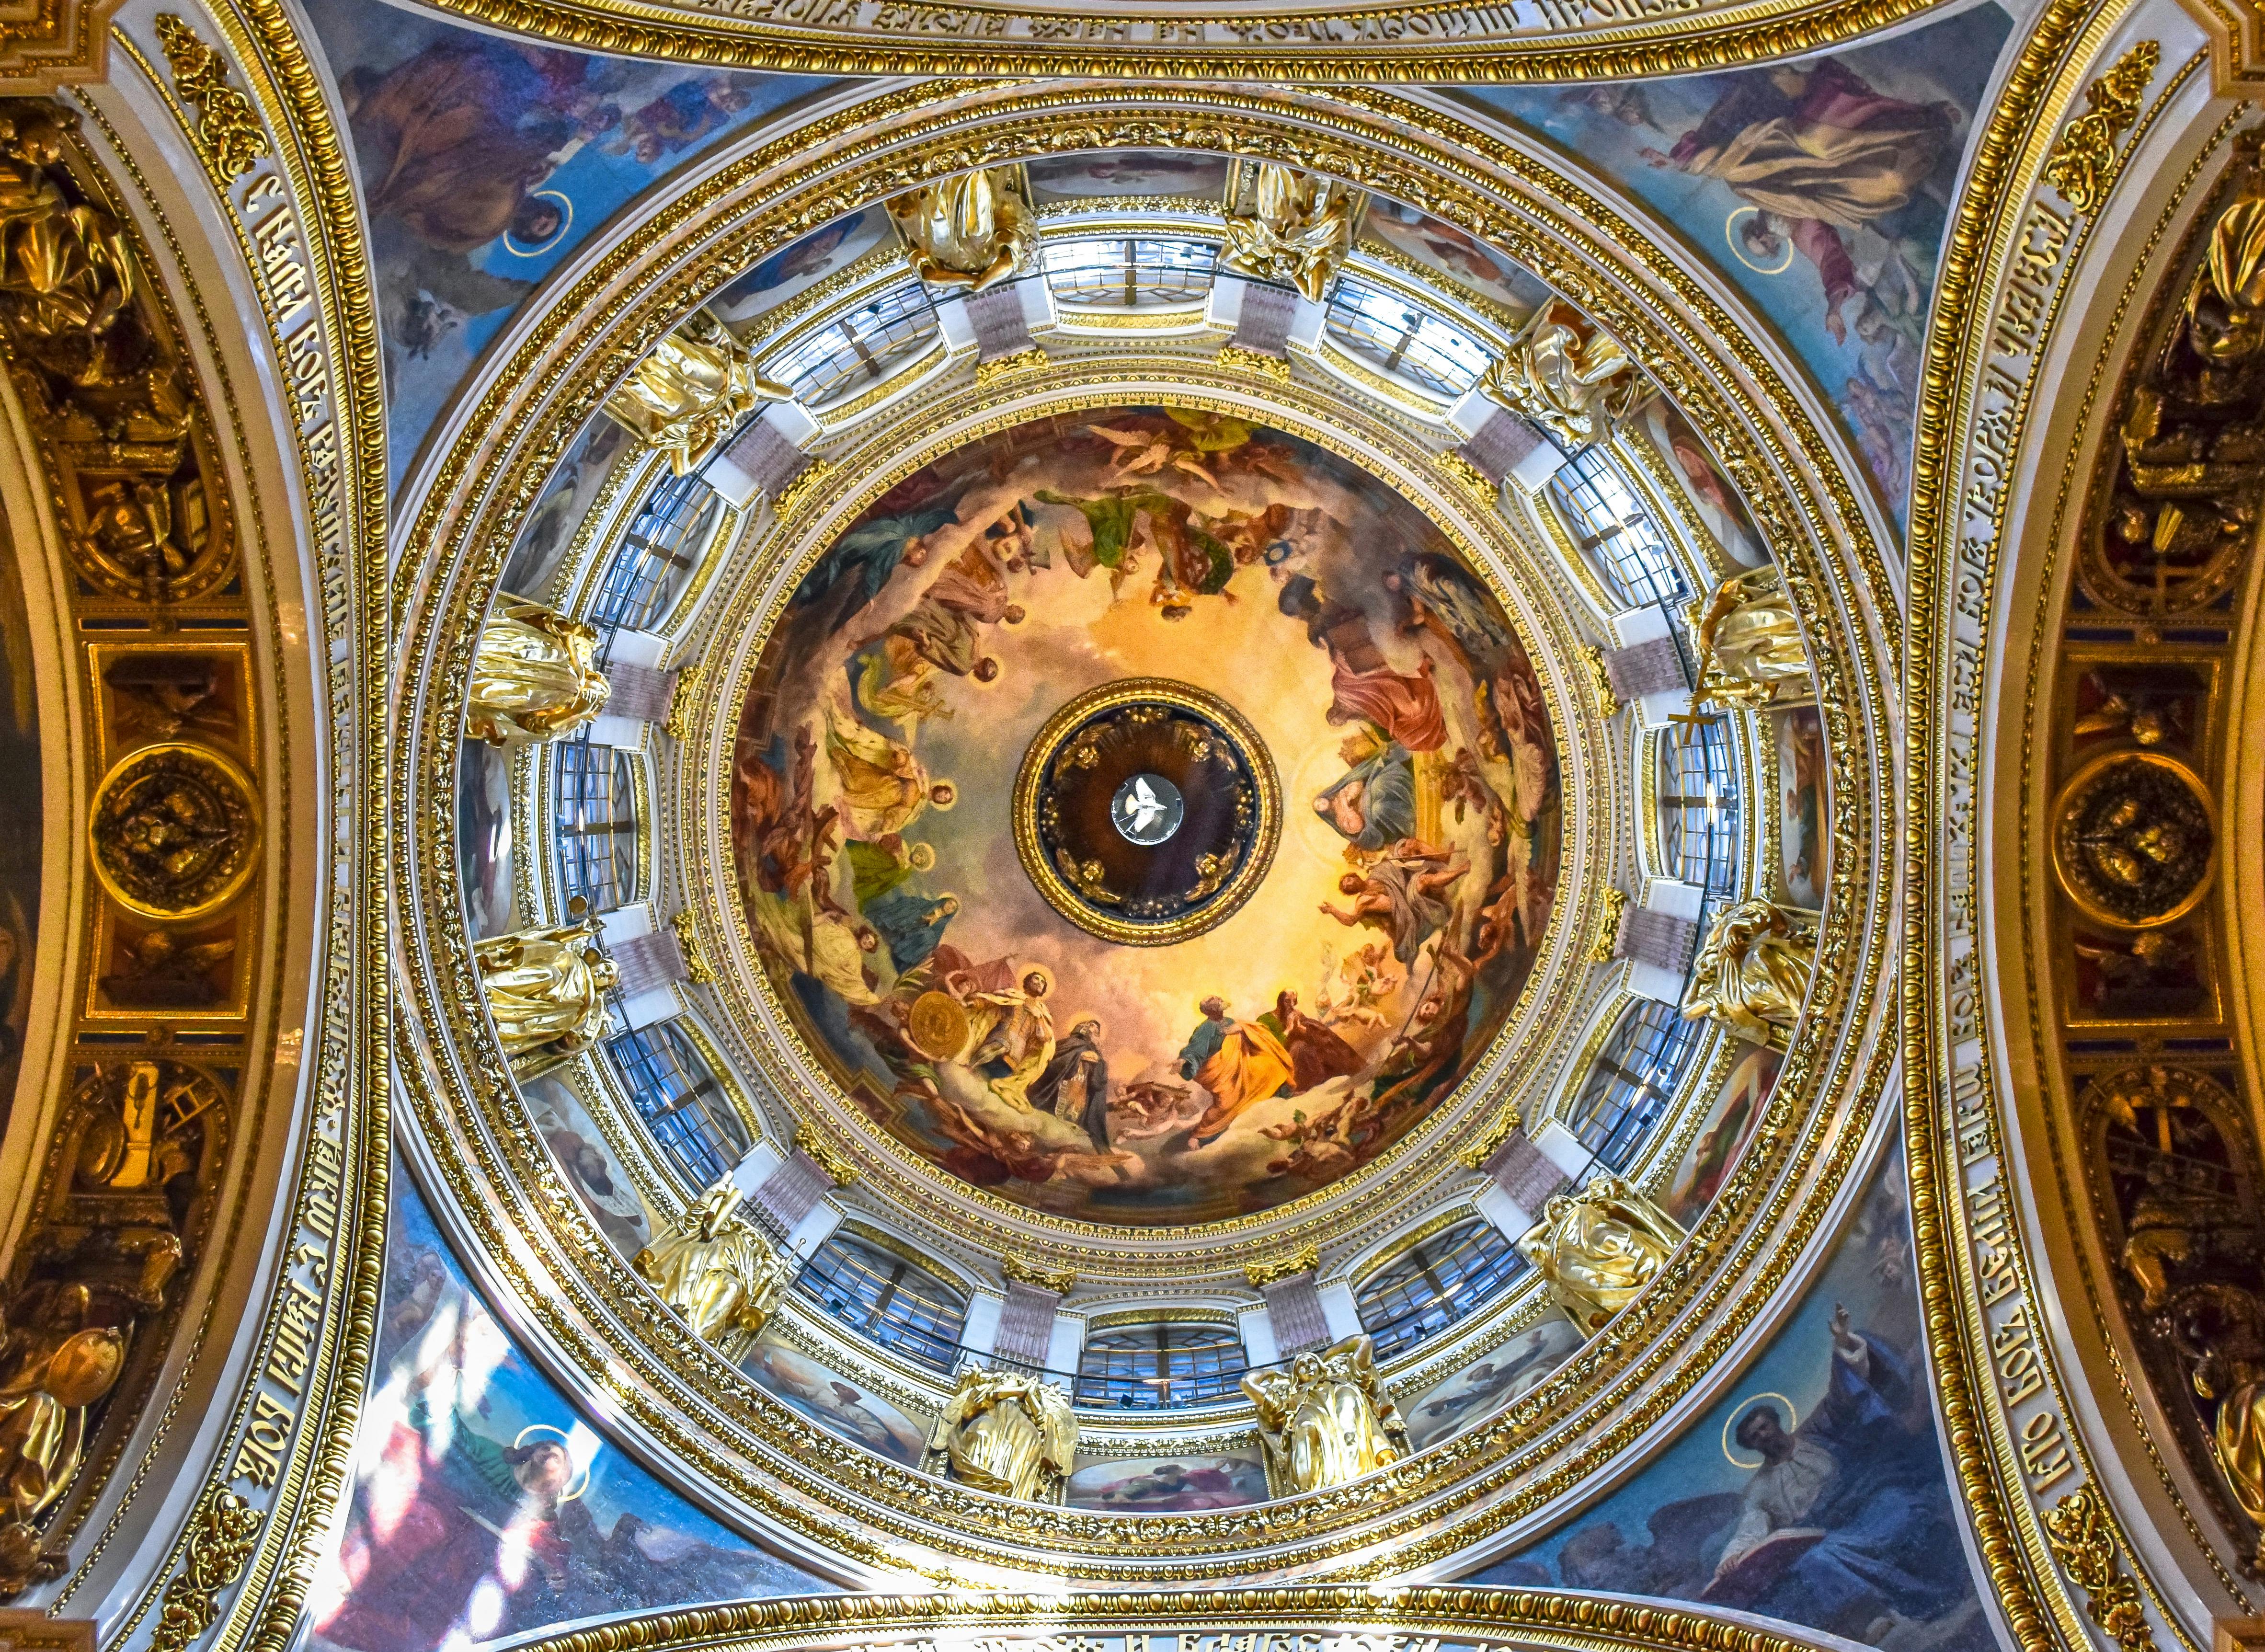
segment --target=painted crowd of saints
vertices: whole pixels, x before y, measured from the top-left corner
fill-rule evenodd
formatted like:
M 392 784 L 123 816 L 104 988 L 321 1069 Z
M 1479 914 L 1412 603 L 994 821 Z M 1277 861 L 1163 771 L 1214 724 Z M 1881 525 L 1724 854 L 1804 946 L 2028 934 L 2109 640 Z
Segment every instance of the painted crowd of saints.
M 1264 1208 L 1323 1185 L 1378 1154 L 1453 1090 L 1504 1023 L 1530 970 L 1554 901 L 1562 816 L 1554 739 L 1531 660 L 1497 600 L 1424 517 L 1373 480 L 1305 441 L 1211 412 L 1113 406 L 1017 428 L 908 477 L 834 541 L 789 594 L 742 711 L 732 797 L 733 844 L 746 913 L 761 956 L 810 1038 L 875 1123 L 961 1179 L 1042 1209 L 1114 1222 L 1199 1220 Z M 1169 676 L 1220 695 L 1257 729 L 1284 788 L 1284 837 L 1264 884 L 1244 909 L 1209 934 L 1169 947 L 1111 946 L 1057 918 L 1017 863 L 1007 813 L 1016 764 L 1045 718 L 1078 692 L 1125 676 Z M 950 1047 L 936 1047 L 909 1012 L 926 993 L 956 1001 Z

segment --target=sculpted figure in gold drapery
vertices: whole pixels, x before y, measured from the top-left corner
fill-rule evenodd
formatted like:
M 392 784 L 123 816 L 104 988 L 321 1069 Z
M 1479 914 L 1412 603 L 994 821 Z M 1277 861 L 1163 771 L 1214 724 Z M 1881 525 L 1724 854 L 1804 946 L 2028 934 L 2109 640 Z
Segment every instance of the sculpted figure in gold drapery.
M 1794 607 L 1775 568 L 1761 568 L 1726 579 L 1705 600 L 1690 605 L 1688 617 L 1698 656 L 1698 683 L 1693 704 L 1766 704 L 1772 699 L 1780 682 L 1807 680 L 1810 671 Z
M 1573 452 L 1608 438 L 1616 425 L 1629 413 L 1642 393 L 1642 382 L 1632 360 L 1617 341 L 1597 328 L 1568 302 L 1554 299 L 1540 307 L 1480 382 L 1479 389 L 1489 399 L 1540 426 L 1562 448 Z
M 705 309 L 696 311 L 662 340 L 607 400 L 604 410 L 645 448 L 668 455 L 674 474 L 684 476 L 709 459 L 761 402 L 790 400 L 792 389 L 757 373 L 753 354 Z
M 1789 1028 L 1795 1022 L 1809 986 L 1815 935 L 1766 899 L 1756 896 L 1722 912 L 1697 952 L 1682 1008 L 1686 1017 L 1717 1019 L 1739 1036 L 1759 1044 L 1770 1043 L 1773 1027 Z
M 1028 1501 L 1060 1502 L 1074 1461 L 1079 1430 L 1067 1398 L 1059 1386 L 1022 1373 L 972 1368 L 962 1372 L 931 1432 L 923 1464 L 928 1472 L 996 1494 Z
M 735 1364 L 747 1355 L 795 1275 L 796 1263 L 775 1251 L 763 1234 L 738 1213 L 744 1195 L 727 1179 L 712 1187 L 672 1226 L 634 1257 L 633 1266 L 697 1335 Z
M 594 718 L 607 703 L 611 686 L 594 663 L 600 634 L 592 627 L 512 593 L 499 593 L 476 644 L 467 720 L 467 736 L 501 746 L 549 740 L 569 732 Z
M 1237 209 L 1241 175 L 1229 184 L 1226 261 L 1230 269 L 1294 287 L 1310 302 L 1322 302 L 1338 270 L 1353 246 L 1355 219 L 1362 199 L 1359 192 L 1335 180 L 1270 163 L 1256 164 L 1252 204 L 1248 210 Z
M 125 1337 L 116 1328 L 88 1325 L 91 1294 L 84 1284 L 56 1289 L 30 1323 L 18 1323 L 0 1316 L 0 1597 L 11 1596 L 56 1568 L 43 1554 L 34 1521 L 68 1489 L 82 1462 L 90 1409 L 114 1386 L 125 1359 Z
M 1001 167 L 973 171 L 927 185 L 890 200 L 887 207 L 906 245 L 908 262 L 920 279 L 934 285 L 964 287 L 971 293 L 981 291 L 1029 266 L 1037 249 L 1036 219 L 1028 203 L 1019 167 Z
M 2226 1284 L 2208 1284 L 2184 1290 L 2159 1321 L 2189 1364 L 2191 1383 L 2197 1397 L 2216 1406 L 2208 1428 L 2219 1467 L 2241 1513 L 2265 1532 L 2265 1304 L 2249 1292 Z M 2265 1537 L 2261 1536 L 2254 1559 L 2265 1567 Z
M 1261 1445 L 1271 1493 L 1279 1497 L 1343 1484 L 1399 1460 L 1409 1452 L 1404 1420 L 1375 1372 L 1373 1339 L 1363 1334 L 1296 1356 L 1288 1372 L 1275 1370 L 1249 1372 L 1240 1384 L 1256 1408 Z
M 58 107 L 11 100 L 0 113 L 0 299 L 18 334 L 42 366 L 82 387 L 118 385 L 140 375 L 149 367 L 149 342 L 135 312 L 136 264 L 117 221 L 92 207 L 70 205 L 50 171 L 61 165 L 66 134 L 76 119 Z
M 510 933 L 475 942 L 474 956 L 504 1051 L 524 1077 L 555 1067 L 604 1037 L 608 1023 L 605 994 L 617 981 L 616 966 L 598 944 L 598 926 L 594 919 L 559 928 Z
M 1603 1175 L 1572 1194 L 1554 1195 L 1546 1204 L 1542 1221 L 1518 1241 L 1518 1247 L 1549 1286 L 1557 1306 L 1585 1332 L 1594 1333 L 1622 1310 L 1657 1274 L 1685 1237 L 1684 1230 L 1651 1200 L 1619 1176 Z

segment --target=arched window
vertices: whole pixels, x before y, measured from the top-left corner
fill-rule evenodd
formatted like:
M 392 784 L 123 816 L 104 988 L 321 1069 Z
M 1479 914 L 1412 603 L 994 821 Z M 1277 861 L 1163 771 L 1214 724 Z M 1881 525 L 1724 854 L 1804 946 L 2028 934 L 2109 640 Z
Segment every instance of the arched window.
M 1237 1328 L 1232 1322 L 1161 1321 L 1114 1327 L 1089 1335 L 1081 1358 L 1074 1398 L 1081 1406 L 1159 1408 L 1205 1402 L 1235 1393 L 1248 1362 Z
M 1739 797 L 1728 726 L 1721 717 L 1668 728 L 1657 737 L 1659 813 L 1663 856 L 1667 869 L 1684 881 L 1700 885 L 1711 896 L 1735 893 L 1738 877 L 1740 819 Z
M 1591 1067 L 1567 1124 L 1602 1168 L 1616 1171 L 1626 1168 L 1671 1097 L 1703 1030 L 1703 1022 L 1684 1017 L 1678 1006 L 1647 1000 L 1626 1008 Z
M 633 1108 L 691 1188 L 704 1189 L 724 1177 L 751 1146 L 744 1124 L 696 1044 L 674 1020 L 657 1022 L 613 1038 L 605 1045 L 630 1092 Z
M 967 1308 L 966 1297 L 944 1281 L 879 1246 L 839 1232 L 821 1246 L 797 1277 L 797 1289 L 837 1320 L 885 1347 L 940 1370 L 950 1371 L 956 1359 Z
M 1562 520 L 1575 541 L 1620 601 L 1628 608 L 1671 602 L 1691 594 L 1668 542 L 1604 448 L 1593 446 L 1577 454 L 1552 478 L 1550 490 Z
M 1390 293 L 1349 278 L 1341 278 L 1332 296 L 1327 317 L 1328 332 L 1351 353 L 1447 402 L 1456 400 L 1482 375 L 1489 360 L 1482 346 L 1438 316 L 1418 309 Z
M 939 332 L 940 324 L 922 284 L 915 279 L 887 291 L 838 321 L 819 329 L 764 365 L 765 375 L 789 385 L 805 408 L 819 409 L 884 381 L 897 365 L 924 351 Z
M 1125 309 L 1160 309 L 1194 303 L 1207 295 L 1215 273 L 1217 249 L 1208 242 L 1111 237 L 1049 242 L 1043 253 L 1047 280 L 1058 302 L 1070 306 Z
M 592 912 L 608 912 L 636 898 L 637 819 L 633 756 L 608 746 L 568 739 L 556 745 L 555 832 L 563 897 L 583 896 Z
M 1412 1246 L 1363 1284 L 1355 1296 L 1361 1322 L 1373 1339 L 1376 1355 L 1382 1357 L 1405 1349 L 1482 1308 L 1530 1265 L 1508 1238 L 1485 1219 L 1475 1217 L 1454 1225 Z
M 635 630 L 648 629 L 666 615 L 704 549 L 720 513 L 721 499 L 696 472 L 684 477 L 664 474 L 646 496 L 608 568 L 593 608 L 591 621 L 598 626 Z

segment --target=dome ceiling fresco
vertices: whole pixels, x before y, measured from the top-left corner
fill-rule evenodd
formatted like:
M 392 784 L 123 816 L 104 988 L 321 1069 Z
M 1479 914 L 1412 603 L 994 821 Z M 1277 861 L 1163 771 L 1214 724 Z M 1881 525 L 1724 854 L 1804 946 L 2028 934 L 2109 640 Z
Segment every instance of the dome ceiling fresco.
M 821 553 L 786 598 L 741 710 L 730 807 L 738 886 L 756 950 L 801 1034 L 870 1120 L 951 1175 L 1039 1210 L 1115 1224 L 1183 1224 L 1261 1211 L 1329 1184 L 1405 1135 L 1450 1095 L 1504 1024 L 1531 969 L 1555 901 L 1562 826 L 1555 741 L 1532 661 L 1497 598 L 1433 523 L 1381 483 L 1309 442 L 1239 419 L 1175 407 L 1124 406 L 1029 422 L 965 448 L 893 487 Z M 1032 743 L 1082 695 L 1144 678 L 1158 688 L 1060 731 L 1031 765 Z M 1201 906 L 1249 877 L 1238 908 L 1210 928 Z M 1172 849 L 1215 832 L 1215 857 Z

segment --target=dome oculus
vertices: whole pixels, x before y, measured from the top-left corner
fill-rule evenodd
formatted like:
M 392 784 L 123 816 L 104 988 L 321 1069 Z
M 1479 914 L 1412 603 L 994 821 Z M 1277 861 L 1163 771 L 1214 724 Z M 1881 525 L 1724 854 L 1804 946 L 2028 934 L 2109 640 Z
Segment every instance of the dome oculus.
M 742 705 L 730 807 L 739 887 L 756 951 L 802 1040 L 873 1122 L 947 1175 L 1041 1211 L 1120 1225 L 1178 1225 L 1262 1211 L 1330 1183 L 1404 1137 L 1475 1067 L 1516 1006 L 1555 901 L 1562 819 L 1553 737 L 1530 658 L 1498 602 L 1432 522 L 1376 478 L 1289 434 L 1214 413 L 1131 405 L 1035 420 L 972 444 L 907 477 L 836 538 L 785 600 Z M 1111 925 L 1166 927 L 1163 938 L 1112 934 Z

